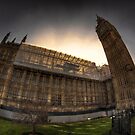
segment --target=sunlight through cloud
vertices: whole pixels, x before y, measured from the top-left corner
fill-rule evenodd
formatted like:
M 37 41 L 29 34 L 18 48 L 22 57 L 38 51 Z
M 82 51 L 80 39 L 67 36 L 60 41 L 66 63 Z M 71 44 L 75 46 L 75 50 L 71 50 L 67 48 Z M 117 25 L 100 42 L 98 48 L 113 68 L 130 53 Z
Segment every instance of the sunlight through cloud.
M 107 63 L 106 57 L 104 53 L 103 49 L 100 42 L 97 37 L 96 34 L 94 35 L 90 33 L 89 34 L 85 36 L 86 35 L 80 35 L 76 33 L 72 32 L 69 32 L 61 34 L 57 33 L 54 33 L 50 31 L 48 33 L 42 32 L 40 34 L 36 34 L 41 36 L 37 36 L 35 35 L 33 43 L 36 45 L 50 49 L 51 49 L 65 53 L 88 60 L 94 62 L 98 65 L 102 65 Z

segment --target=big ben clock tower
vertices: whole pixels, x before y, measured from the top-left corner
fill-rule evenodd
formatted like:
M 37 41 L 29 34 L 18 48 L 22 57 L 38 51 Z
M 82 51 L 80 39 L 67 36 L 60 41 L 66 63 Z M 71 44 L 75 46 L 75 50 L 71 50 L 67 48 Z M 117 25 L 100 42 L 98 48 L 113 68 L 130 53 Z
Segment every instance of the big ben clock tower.
M 101 42 L 105 52 L 109 65 L 112 76 L 113 85 L 115 93 L 116 103 L 116 108 L 119 110 L 123 110 L 130 109 L 135 107 L 135 67 L 131 57 L 120 35 L 114 26 L 106 20 L 98 16 L 97 17 L 97 24 L 96 31 L 99 38 Z

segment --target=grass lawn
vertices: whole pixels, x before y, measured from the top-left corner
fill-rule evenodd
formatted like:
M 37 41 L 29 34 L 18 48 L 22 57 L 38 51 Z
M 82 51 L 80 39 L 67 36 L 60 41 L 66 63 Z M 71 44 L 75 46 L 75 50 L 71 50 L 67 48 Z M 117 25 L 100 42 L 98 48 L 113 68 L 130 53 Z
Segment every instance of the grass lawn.
M 37 131 L 39 131 L 45 135 L 69 135 L 69 134 L 67 133 L 72 132 L 70 135 L 103 135 L 108 132 L 111 128 L 111 120 L 108 118 L 99 118 L 101 119 L 96 119 L 88 121 L 82 122 L 73 123 L 63 124 L 50 124 L 39 126 L 37 127 Z M 31 127 L 27 125 L 20 124 L 10 121 L 0 118 L 0 135 L 20 135 L 24 132 L 31 131 Z

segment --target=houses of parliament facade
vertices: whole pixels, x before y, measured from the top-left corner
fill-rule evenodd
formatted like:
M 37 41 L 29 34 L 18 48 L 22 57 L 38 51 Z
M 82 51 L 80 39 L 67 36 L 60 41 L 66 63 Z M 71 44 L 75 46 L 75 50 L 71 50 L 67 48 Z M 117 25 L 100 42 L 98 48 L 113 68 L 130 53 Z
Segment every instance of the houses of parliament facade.
M 20 43 L 15 43 L 15 38 L 12 42 L 7 41 L 10 34 L 9 32 L 1 42 L 0 47 L 0 102 L 2 107 L 12 108 L 19 109 L 25 108 L 26 102 L 27 100 L 27 104 L 32 103 L 39 103 L 37 107 L 42 107 L 47 105 L 47 112 L 73 112 L 86 111 L 100 109 L 107 109 L 115 107 L 115 93 L 109 66 L 108 65 L 98 66 L 93 62 L 79 58 L 66 54 L 52 50 L 35 46 L 30 45 L 25 42 L 27 37 L 26 35 Z M 114 27 L 110 23 L 109 26 L 105 23 L 103 27 L 104 29 Z M 110 29 L 113 31 L 116 29 Z M 111 43 L 111 39 L 109 39 Z

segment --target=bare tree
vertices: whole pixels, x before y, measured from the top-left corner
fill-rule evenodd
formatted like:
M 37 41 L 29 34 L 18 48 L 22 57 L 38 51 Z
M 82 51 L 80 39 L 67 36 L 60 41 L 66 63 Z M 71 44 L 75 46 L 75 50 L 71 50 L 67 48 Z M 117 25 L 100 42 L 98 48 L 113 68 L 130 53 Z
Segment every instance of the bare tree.
M 25 99 L 26 100 L 21 100 L 20 104 L 18 105 L 20 106 L 18 112 L 14 114 L 13 118 L 14 118 L 15 121 L 24 123 L 29 124 L 32 126 L 32 133 L 29 135 L 37 135 L 36 130 L 36 126 L 40 124 L 44 124 L 48 122 L 48 114 L 47 103 L 44 102 L 46 101 L 36 100 L 36 101 Z

